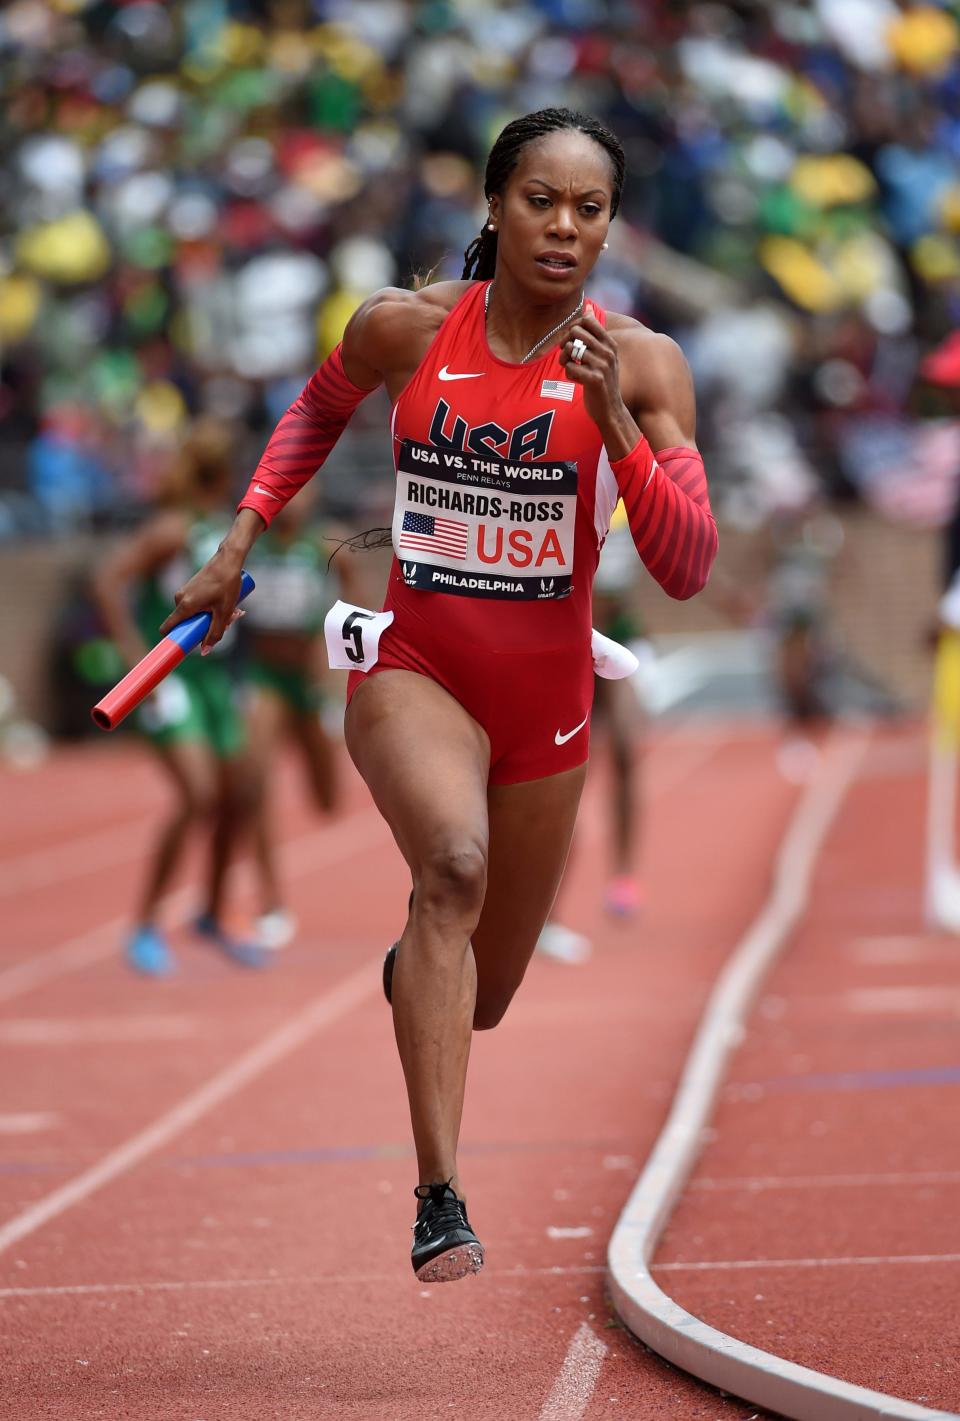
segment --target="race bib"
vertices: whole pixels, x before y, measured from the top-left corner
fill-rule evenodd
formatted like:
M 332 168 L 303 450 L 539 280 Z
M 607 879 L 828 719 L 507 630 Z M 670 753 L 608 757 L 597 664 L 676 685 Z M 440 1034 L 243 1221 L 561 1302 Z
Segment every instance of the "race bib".
M 538 600 L 563 598 L 572 591 L 578 470 L 575 461 L 510 461 L 492 454 L 480 456 L 470 451 L 440 448 L 406 439 L 402 444 L 398 460 L 397 494 L 392 534 L 394 548 L 406 586 L 424 590 L 500 600 Z
M 392 611 L 378 613 L 337 600 L 329 610 L 324 621 L 324 630 L 329 666 L 333 669 L 367 671 L 377 663 L 381 635 L 395 618 Z

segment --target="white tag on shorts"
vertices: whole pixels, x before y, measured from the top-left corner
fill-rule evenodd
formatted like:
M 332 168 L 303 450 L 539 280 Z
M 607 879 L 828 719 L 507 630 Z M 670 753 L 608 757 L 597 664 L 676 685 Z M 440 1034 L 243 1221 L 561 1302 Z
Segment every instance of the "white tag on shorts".
M 380 637 L 394 619 L 393 611 L 376 612 L 337 600 L 329 610 L 323 623 L 330 669 L 368 671 L 378 660 Z
M 594 672 L 603 679 L 621 679 L 633 675 L 639 667 L 639 661 L 632 651 L 608 637 L 593 629 L 591 643 Z
M 141 724 L 150 732 L 155 733 L 178 726 L 188 719 L 191 709 L 190 693 L 181 678 L 172 673 L 159 683 L 142 704 L 140 711 Z

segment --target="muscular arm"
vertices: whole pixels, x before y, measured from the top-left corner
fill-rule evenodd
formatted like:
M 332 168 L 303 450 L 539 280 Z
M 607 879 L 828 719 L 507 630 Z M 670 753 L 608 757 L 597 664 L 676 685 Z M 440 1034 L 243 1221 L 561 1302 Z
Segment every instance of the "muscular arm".
M 717 530 L 710 508 L 704 465 L 695 445 L 695 406 L 691 377 L 682 353 L 672 340 L 631 324 L 608 331 L 590 316 L 571 330 L 571 337 L 583 331 L 591 350 L 581 369 L 569 361 L 569 346 L 565 348 L 566 371 L 584 385 L 586 407 L 598 425 L 627 511 L 633 539 L 646 568 L 670 596 L 686 600 L 704 587 L 717 549 Z
M 655 455 L 655 467 L 641 479 L 635 461 L 628 457 L 614 465 L 636 546 L 646 567 L 671 596 L 686 600 L 704 587 L 717 552 L 718 536 L 712 512 L 703 462 L 695 446 L 695 405 L 691 375 L 679 347 L 666 337 L 658 336 L 644 342 L 647 348 L 641 377 L 632 388 L 632 412 L 637 425 Z

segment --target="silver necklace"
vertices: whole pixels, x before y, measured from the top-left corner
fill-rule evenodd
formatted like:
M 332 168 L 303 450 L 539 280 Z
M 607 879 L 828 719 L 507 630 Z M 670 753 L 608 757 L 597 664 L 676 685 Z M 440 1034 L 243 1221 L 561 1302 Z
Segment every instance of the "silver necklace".
M 578 316 L 584 306 L 584 297 L 582 293 L 579 302 L 573 311 L 542 337 L 526 354 L 519 363 L 525 363 L 543 346 L 566 325 Z M 492 281 L 487 287 L 485 294 L 485 302 L 484 307 L 486 319 L 488 312 L 493 285 Z

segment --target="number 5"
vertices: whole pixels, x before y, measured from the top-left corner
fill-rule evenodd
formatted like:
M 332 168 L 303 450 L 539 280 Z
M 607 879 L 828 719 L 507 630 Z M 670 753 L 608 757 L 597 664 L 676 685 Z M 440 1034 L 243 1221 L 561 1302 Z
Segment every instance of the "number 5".
M 353 646 L 345 645 L 346 656 L 355 664 L 361 663 L 366 659 L 362 641 L 362 626 L 358 623 L 368 620 L 373 620 L 373 614 L 353 611 L 345 620 L 342 626 L 342 636 L 345 644 L 352 641 Z

